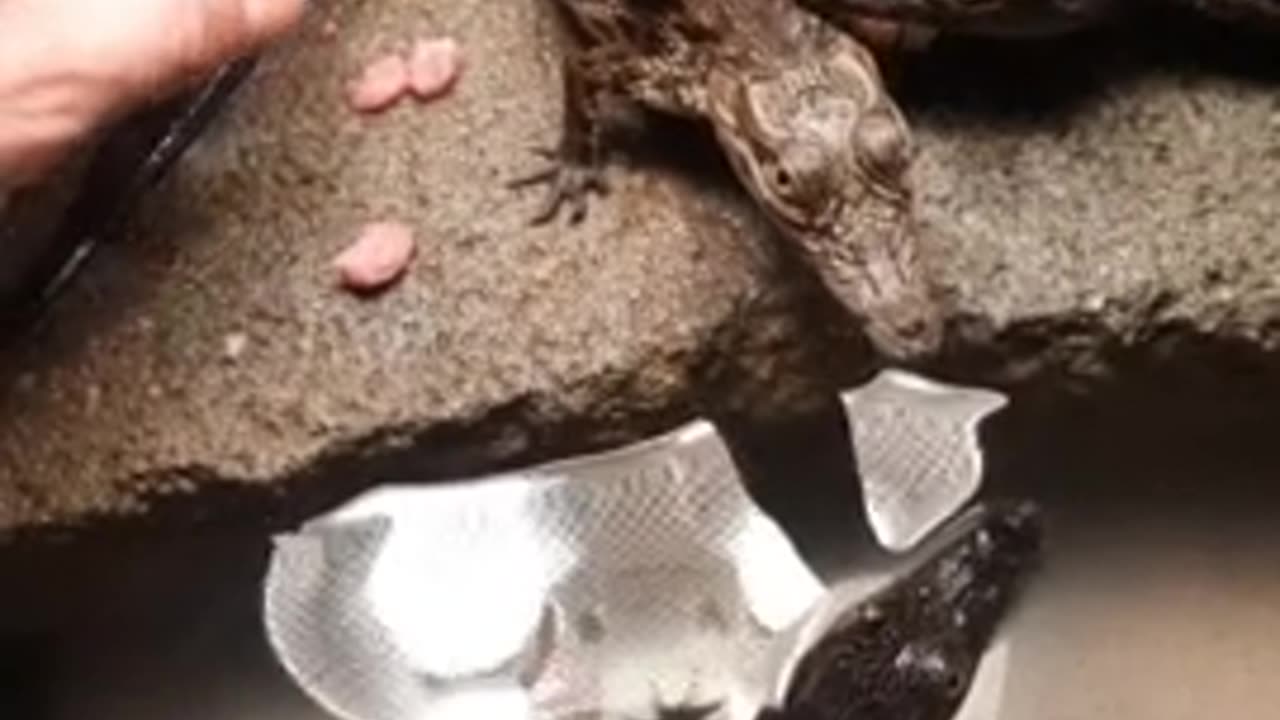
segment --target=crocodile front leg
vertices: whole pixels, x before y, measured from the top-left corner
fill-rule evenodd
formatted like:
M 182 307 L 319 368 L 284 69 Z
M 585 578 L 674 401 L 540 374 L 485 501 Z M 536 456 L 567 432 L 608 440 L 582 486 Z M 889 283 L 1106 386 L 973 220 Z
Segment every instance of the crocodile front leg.
M 575 51 L 563 64 L 564 99 L 562 129 L 559 144 L 554 147 L 536 147 L 534 152 L 548 162 L 543 168 L 508 182 L 508 187 L 513 189 L 536 185 L 547 185 L 547 192 L 541 208 L 530 220 L 533 225 L 544 224 L 555 218 L 562 206 L 567 203 L 571 206 L 570 223 L 576 224 L 585 218 L 588 208 L 588 195 L 593 192 L 604 194 L 609 191 L 602 172 L 601 152 L 602 106 L 608 88 L 600 82 L 599 69 L 604 60 L 602 49 Z
M 868 18 L 915 24 L 949 32 L 982 35 L 1040 35 L 1061 33 L 1089 25 L 1117 7 L 1117 0 L 796 0 L 798 4 L 823 17 L 835 25 L 854 32 Z

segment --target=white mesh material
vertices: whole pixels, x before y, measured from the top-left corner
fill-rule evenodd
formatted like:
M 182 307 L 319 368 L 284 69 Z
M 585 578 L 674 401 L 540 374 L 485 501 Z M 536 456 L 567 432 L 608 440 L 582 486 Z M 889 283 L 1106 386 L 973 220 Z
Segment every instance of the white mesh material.
M 810 614 L 827 592 L 781 530 L 748 497 L 723 441 L 707 422 L 698 421 L 670 434 L 625 449 L 454 485 L 388 487 L 369 492 L 277 541 L 265 585 L 265 624 L 273 650 L 300 686 L 332 713 L 351 720 L 655 720 L 652 702 L 724 703 L 717 720 L 746 720 L 769 698 L 814 626 Z M 892 371 L 844 397 L 873 525 L 885 545 L 904 550 L 955 511 L 976 491 L 982 472 L 975 431 L 978 420 L 1004 403 L 1001 395 L 944 386 Z
M 366 494 L 293 535 L 279 538 L 266 582 L 265 622 L 274 650 L 300 685 L 330 711 L 353 720 L 405 720 L 440 716 L 448 708 L 485 702 L 487 720 L 558 718 L 599 713 L 650 719 L 652 701 L 722 700 L 733 718 L 745 718 L 764 696 L 763 650 L 778 628 L 796 621 L 824 589 L 775 524 L 748 498 L 718 433 L 701 421 L 675 433 L 630 448 L 462 485 L 383 488 Z
M 980 486 L 983 468 L 977 429 L 982 420 L 1005 405 L 1008 398 L 995 391 L 942 384 L 899 371 L 885 370 L 870 383 L 842 395 L 859 470 L 869 521 L 879 541 L 891 551 L 903 552 L 911 548 L 976 494 Z
M 268 576 L 264 612 L 269 636 L 280 658 L 298 682 L 331 712 L 351 720 L 422 718 L 438 703 L 453 702 L 448 693 L 427 690 L 467 676 L 479 676 L 520 660 L 545 614 L 539 564 L 551 559 L 535 555 L 535 541 L 513 504 L 493 501 L 519 499 L 528 487 L 522 482 L 484 488 L 473 496 L 451 487 L 429 496 L 386 489 L 374 491 L 329 517 L 309 524 L 297 535 L 278 538 Z M 493 571 L 500 562 L 504 572 Z

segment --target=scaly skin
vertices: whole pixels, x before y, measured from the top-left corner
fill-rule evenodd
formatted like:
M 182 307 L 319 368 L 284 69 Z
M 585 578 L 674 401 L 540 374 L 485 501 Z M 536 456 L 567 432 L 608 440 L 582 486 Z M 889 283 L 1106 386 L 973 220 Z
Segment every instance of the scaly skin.
M 553 162 L 545 169 L 512 184 L 549 183 L 548 201 L 534 222 L 548 222 L 567 201 L 573 222 L 587 214 L 586 194 L 607 189 L 599 179 L 602 107 L 610 99 L 625 99 L 651 109 L 710 123 L 735 172 L 757 202 L 845 308 L 860 321 L 873 344 L 888 357 L 903 361 L 934 352 L 941 342 L 943 318 L 918 255 L 910 170 L 914 153 L 910 132 L 899 110 L 886 93 L 876 62 L 859 42 L 798 7 L 793 0 L 553 0 L 573 32 L 574 43 L 564 64 L 565 118 L 560 148 L 540 152 Z
M 803 654 L 788 684 L 781 707 L 762 710 L 760 720 L 950 720 L 965 699 L 981 659 L 1031 570 L 1037 566 L 1041 548 L 1041 528 L 1038 509 L 1030 503 L 979 506 L 953 523 L 940 542 L 931 543 L 922 563 L 902 578 L 837 617 L 818 642 Z
M 843 26 L 854 24 L 859 19 L 873 18 L 913 23 L 949 32 L 982 35 L 1039 35 L 1066 32 L 1090 25 L 1107 16 L 1131 10 L 1137 5 L 1163 2 L 1188 7 L 1217 19 L 1280 28 L 1280 0 L 797 0 L 799 4 Z

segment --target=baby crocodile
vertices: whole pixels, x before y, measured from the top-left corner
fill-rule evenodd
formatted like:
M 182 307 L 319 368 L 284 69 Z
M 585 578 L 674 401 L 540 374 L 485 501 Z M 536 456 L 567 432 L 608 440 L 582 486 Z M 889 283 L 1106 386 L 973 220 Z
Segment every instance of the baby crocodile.
M 1029 502 L 1007 504 L 980 506 L 944 531 L 950 539 L 906 576 L 838 616 L 816 644 L 802 655 L 790 680 L 780 708 L 765 708 L 759 720 L 948 720 L 960 707 L 983 655 L 1030 569 L 1038 563 L 1042 534 L 1038 508 Z
M 512 184 L 548 183 L 548 201 L 533 222 L 547 222 L 568 202 L 575 222 L 586 214 L 588 192 L 605 190 L 599 174 L 605 102 L 621 98 L 649 109 L 710 123 L 738 178 L 838 300 L 860 322 L 876 348 L 893 359 L 909 359 L 936 350 L 942 338 L 942 317 L 918 254 L 909 171 L 914 154 L 911 135 L 899 109 L 887 95 L 875 60 L 863 46 L 788 0 L 552 0 L 565 17 L 573 43 L 564 64 L 565 116 L 560 147 L 539 152 L 553 162 L 545 169 Z
M 844 26 L 856 25 L 856 20 L 871 17 L 887 20 L 905 21 L 950 32 L 986 35 L 1044 35 L 1070 31 L 1096 23 L 1102 18 L 1130 11 L 1141 5 L 1160 4 L 1181 5 L 1221 20 L 1280 28 L 1280 0 L 797 0 L 800 4 Z

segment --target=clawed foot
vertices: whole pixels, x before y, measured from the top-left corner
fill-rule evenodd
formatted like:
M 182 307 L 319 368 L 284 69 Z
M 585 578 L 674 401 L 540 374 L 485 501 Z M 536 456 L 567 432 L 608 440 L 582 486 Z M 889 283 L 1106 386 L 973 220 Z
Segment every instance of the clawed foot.
M 602 195 L 608 194 L 609 188 L 599 166 L 590 162 L 580 160 L 561 150 L 540 147 L 532 149 L 534 153 L 546 161 L 545 167 L 531 174 L 507 182 L 508 188 L 515 189 L 533 185 L 544 184 L 548 186 L 543 206 L 531 219 L 530 225 L 541 225 L 553 219 L 564 204 L 568 203 L 571 209 L 569 219 L 571 224 L 577 224 L 585 218 L 588 210 L 588 195 L 592 192 Z

